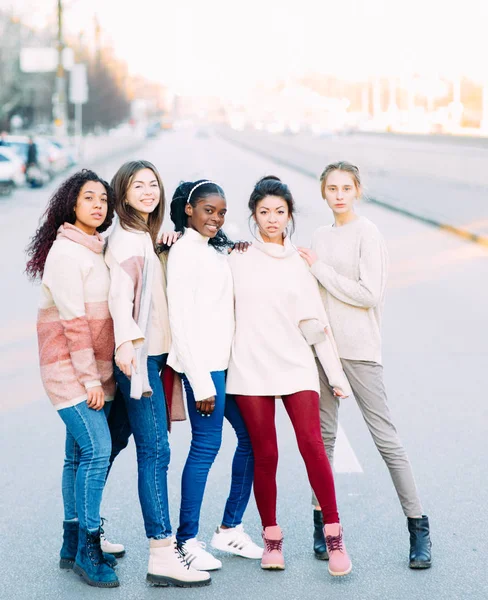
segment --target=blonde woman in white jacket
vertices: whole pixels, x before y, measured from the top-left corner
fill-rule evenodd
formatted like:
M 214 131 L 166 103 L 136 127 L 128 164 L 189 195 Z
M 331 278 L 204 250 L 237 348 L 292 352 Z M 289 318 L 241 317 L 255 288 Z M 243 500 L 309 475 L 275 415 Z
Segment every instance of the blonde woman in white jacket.
M 328 373 L 338 395 L 348 395 L 348 384 L 341 367 L 328 326 L 327 316 L 321 301 L 318 286 L 287 234 L 288 227 L 293 223 L 294 200 L 287 186 L 275 177 L 265 177 L 257 183 L 250 197 L 249 208 L 258 228 L 257 239 L 245 254 L 232 254 L 230 260 L 234 284 L 236 327 L 228 373 L 227 392 L 234 394 L 250 435 L 255 459 L 254 492 L 263 527 L 264 552 L 261 564 L 262 569 L 284 569 L 284 559 L 282 551 L 283 535 L 276 519 L 276 478 L 278 451 L 274 418 L 276 397 L 281 397 L 293 425 L 311 484 L 322 504 L 327 545 L 330 557 L 329 572 L 335 576 L 347 575 L 353 569 L 343 541 L 343 534 L 338 515 L 332 471 L 321 438 L 319 411 L 319 379 L 313 353 L 309 343 L 318 342 L 317 347 L 325 360 Z

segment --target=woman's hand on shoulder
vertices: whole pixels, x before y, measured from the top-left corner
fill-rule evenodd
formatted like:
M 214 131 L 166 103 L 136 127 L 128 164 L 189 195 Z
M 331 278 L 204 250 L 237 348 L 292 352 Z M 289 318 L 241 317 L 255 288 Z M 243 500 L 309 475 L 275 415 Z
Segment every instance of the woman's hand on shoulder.
M 181 232 L 163 232 L 162 236 L 161 237 L 158 242 L 159 245 L 164 245 L 168 247 L 171 247 L 171 245 L 175 244 L 177 241 L 181 236 Z
M 229 254 L 234 251 L 238 252 L 239 253 L 245 253 L 252 244 L 252 242 L 244 241 L 239 241 L 235 242 L 233 247 L 228 250 Z
M 310 267 L 318 260 L 318 256 L 316 252 L 314 250 L 307 248 L 301 247 L 297 247 L 297 250 L 301 257 L 304 258 Z
M 87 389 L 87 403 L 88 407 L 94 410 L 98 411 L 102 409 L 105 403 L 105 397 L 102 386 L 98 386 Z
M 132 341 L 128 341 L 121 344 L 118 348 L 115 354 L 115 362 L 118 368 L 129 378 L 131 377 L 131 367 L 133 366 L 136 371 L 137 365 L 136 360 L 134 346 Z

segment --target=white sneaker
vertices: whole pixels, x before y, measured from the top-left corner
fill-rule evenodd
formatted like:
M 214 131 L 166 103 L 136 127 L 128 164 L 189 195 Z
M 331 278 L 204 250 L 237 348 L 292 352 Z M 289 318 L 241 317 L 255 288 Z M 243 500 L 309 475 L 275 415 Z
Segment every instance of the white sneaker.
M 125 548 L 122 544 L 112 543 L 106 539 L 105 535 L 102 528 L 100 536 L 100 543 L 102 552 L 111 554 L 117 558 L 119 558 L 125 555 Z
M 216 549 L 250 559 L 261 559 L 263 554 L 263 549 L 253 542 L 248 534 L 244 532 L 243 524 L 241 524 L 233 528 L 223 529 L 219 526 L 216 530 L 211 541 L 211 546 Z
M 220 569 L 222 565 L 221 561 L 217 559 L 205 549 L 207 545 L 203 542 L 199 541 L 195 538 L 191 538 L 179 546 L 179 547 L 184 556 L 187 563 L 194 569 L 201 571 L 210 571 Z
M 148 570 L 146 578 L 151 584 L 159 586 L 195 587 L 205 586 L 211 583 L 211 578 L 209 573 L 192 568 L 187 562 L 183 552 L 177 547 L 175 538 L 173 538 L 171 545 L 163 547 L 150 547 Z

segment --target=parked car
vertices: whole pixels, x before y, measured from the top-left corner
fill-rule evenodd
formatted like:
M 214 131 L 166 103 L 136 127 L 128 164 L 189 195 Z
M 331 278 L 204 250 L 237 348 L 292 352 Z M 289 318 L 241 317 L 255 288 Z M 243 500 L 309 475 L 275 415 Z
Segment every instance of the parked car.
M 40 151 L 46 154 L 49 164 L 48 172 L 52 178 L 66 170 L 68 167 L 68 157 L 61 147 L 48 138 L 40 137 L 35 140 Z
M 24 185 L 26 180 L 25 175 L 25 167 L 23 162 L 15 153 L 12 149 L 4 146 L 0 146 L 0 195 L 10 195 L 16 187 Z
M 35 136 L 34 141 L 37 147 L 37 167 L 35 177 L 29 177 L 29 173 L 26 173 L 27 177 L 27 182 L 32 185 L 39 186 L 43 185 L 53 178 L 56 172 L 52 168 L 53 157 L 49 152 L 51 145 L 41 138 Z M 5 137 L 6 147 L 12 149 L 23 162 L 26 169 L 28 168 L 29 136 L 9 136 Z
M 69 145 L 62 142 L 56 138 L 52 137 L 45 138 L 59 151 L 61 157 L 57 166 L 61 170 L 63 171 L 77 164 L 77 150 L 73 145 Z

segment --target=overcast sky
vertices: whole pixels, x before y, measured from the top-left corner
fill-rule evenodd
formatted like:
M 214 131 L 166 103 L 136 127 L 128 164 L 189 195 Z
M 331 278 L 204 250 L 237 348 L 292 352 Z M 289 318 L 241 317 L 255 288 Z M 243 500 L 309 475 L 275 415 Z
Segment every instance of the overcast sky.
M 111 40 L 118 55 L 128 61 L 131 72 L 168 83 L 178 91 L 207 91 L 246 90 L 257 81 L 315 71 L 340 75 L 354 80 L 376 75 L 393 74 L 399 76 L 415 72 L 429 76 L 463 74 L 481 81 L 488 73 L 486 62 L 488 54 L 488 0 L 249 0 L 240 3 L 229 0 L 140 0 L 123 6 L 122 0 L 64 0 L 66 27 L 73 33 L 93 30 L 93 15 L 98 14 L 105 37 Z M 25 17 L 39 24 L 50 14 L 53 19 L 57 0 L 0 0 L 0 6 L 14 5 Z

